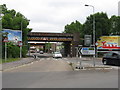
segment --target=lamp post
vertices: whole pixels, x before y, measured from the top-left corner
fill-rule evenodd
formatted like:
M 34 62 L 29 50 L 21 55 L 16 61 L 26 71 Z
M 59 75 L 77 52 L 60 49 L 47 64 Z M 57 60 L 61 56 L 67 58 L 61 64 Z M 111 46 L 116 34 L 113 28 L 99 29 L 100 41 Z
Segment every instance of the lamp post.
M 22 46 L 20 46 L 20 58 L 22 58 Z M 21 22 L 21 42 L 22 40 L 22 20 Z
M 88 6 L 93 8 L 93 45 L 95 49 L 95 37 L 96 39 L 95 34 L 95 17 L 94 13 L 95 11 L 94 6 L 85 4 L 85 6 Z M 94 58 L 96 55 L 96 50 L 95 53 Z
M 0 4 L 0 31 L 3 31 L 2 30 L 2 6 Z M 0 42 L 0 58 L 2 61 L 2 42 Z M 2 41 L 2 33 L 0 32 L 0 41 Z M 0 66 L 0 68 L 1 68 L 1 67 Z
M 93 60 L 93 65 L 95 68 L 95 59 L 96 53 L 95 40 L 95 15 L 94 14 L 95 10 L 94 6 L 85 4 L 85 6 L 92 7 L 93 9 L 93 44 L 95 52 Z

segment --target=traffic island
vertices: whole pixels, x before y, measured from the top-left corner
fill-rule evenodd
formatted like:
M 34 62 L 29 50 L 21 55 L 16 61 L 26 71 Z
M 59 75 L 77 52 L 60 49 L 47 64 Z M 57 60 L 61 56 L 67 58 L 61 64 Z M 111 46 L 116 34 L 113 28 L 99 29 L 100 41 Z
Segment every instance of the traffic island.
M 78 70 L 76 71 L 83 70 L 103 70 L 114 69 L 110 66 L 100 65 L 93 66 L 92 64 L 84 63 L 80 64 L 82 63 L 78 62 L 76 63 L 70 63 L 70 64 L 74 71 Z

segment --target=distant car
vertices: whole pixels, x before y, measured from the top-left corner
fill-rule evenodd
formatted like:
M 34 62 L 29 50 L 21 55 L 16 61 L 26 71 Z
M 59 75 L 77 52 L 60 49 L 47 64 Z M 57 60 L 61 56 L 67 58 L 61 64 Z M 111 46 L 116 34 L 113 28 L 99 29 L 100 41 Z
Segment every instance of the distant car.
M 30 53 L 35 53 L 37 51 L 35 50 L 30 50 Z
M 40 51 L 40 54 L 43 54 L 43 51 Z
M 120 52 L 109 52 L 105 54 L 104 55 L 102 59 L 102 63 L 108 65 L 120 65 Z
M 54 58 L 62 58 L 62 54 L 59 52 L 54 52 L 53 57 Z
M 34 47 L 30 47 L 30 53 L 36 53 L 36 48 Z

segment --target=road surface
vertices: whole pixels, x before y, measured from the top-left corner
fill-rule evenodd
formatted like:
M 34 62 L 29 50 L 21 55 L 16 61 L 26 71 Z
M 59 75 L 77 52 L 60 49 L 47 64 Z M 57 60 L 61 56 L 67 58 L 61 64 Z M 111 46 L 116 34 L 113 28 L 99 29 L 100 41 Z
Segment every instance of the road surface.
M 2 77 L 3 75 L 3 88 L 118 88 L 118 70 L 109 69 L 107 70 L 87 70 L 73 71 L 67 63 L 65 62 L 66 58 L 62 59 L 45 58 L 41 58 L 41 59 L 36 62 L 35 62 L 32 64 L 18 68 L 6 71 L 7 72 L 3 72 Z

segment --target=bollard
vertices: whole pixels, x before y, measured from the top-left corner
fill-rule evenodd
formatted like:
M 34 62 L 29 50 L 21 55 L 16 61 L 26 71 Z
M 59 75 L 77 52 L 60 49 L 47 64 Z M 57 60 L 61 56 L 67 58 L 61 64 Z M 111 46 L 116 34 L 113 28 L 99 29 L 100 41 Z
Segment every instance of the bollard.
M 33 58 L 36 59 L 37 59 L 37 55 L 33 55 Z
M 78 63 L 77 63 L 75 68 L 78 69 L 83 69 L 82 65 L 82 61 L 79 62 L 78 60 Z

